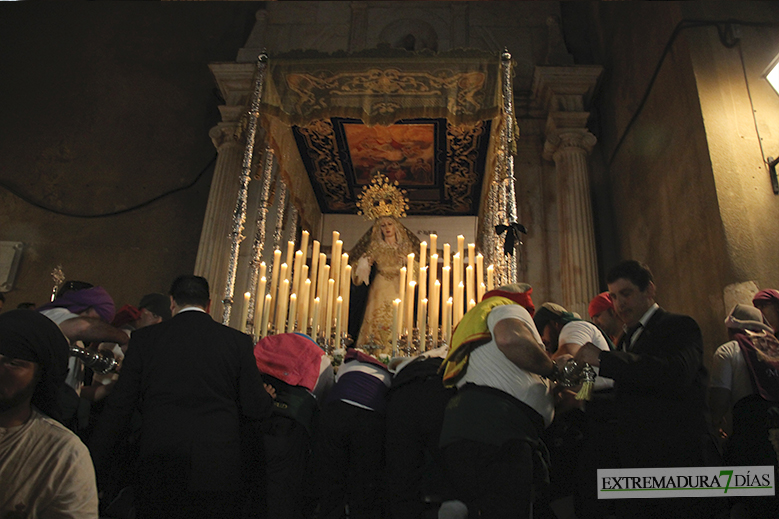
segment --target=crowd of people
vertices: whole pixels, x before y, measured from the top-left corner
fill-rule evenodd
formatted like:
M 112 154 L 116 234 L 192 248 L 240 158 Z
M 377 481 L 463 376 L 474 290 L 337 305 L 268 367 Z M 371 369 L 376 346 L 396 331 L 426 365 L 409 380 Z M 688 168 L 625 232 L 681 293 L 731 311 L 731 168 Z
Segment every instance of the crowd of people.
M 302 334 L 271 335 L 254 344 L 249 336 L 211 319 L 208 281 L 188 274 L 176 278 L 167 295 L 150 294 L 118 311 L 105 289 L 76 281 L 64 284 L 53 301 L 36 309 L 13 309 L 0 314 L 0 517 L 143 518 L 458 518 L 726 518 L 734 504 L 726 499 L 597 499 L 596 469 L 776 465 L 779 448 L 779 290 L 760 290 L 751 304 L 736 304 L 724 321 L 730 340 L 716 350 L 709 374 L 703 366 L 703 337 L 693 318 L 664 311 L 655 301 L 657 289 L 649 267 L 631 259 L 612 268 L 606 278 L 608 290 L 589 302 L 589 321 L 550 301 L 535 307 L 531 286 L 520 282 L 490 291 L 459 323 L 449 345 L 411 357 L 394 358 L 387 365 L 362 350 L 350 348 L 338 367 L 310 337 Z M 588 401 L 577 398 L 578 386 L 560 383 L 571 365 L 593 367 L 595 378 Z M 736 503 L 749 518 L 779 517 L 776 497 L 761 497 Z M 115 368 L 103 374 L 84 352 Z

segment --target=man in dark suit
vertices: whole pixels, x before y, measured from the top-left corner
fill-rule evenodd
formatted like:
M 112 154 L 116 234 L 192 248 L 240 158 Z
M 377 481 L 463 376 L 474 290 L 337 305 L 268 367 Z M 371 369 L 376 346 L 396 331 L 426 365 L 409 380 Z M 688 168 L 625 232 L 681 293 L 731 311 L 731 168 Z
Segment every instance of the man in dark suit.
M 170 290 L 172 319 L 137 331 L 132 336 L 119 379 L 96 428 L 90 446 L 99 478 L 112 461 L 112 448 L 136 408 L 140 410 L 142 421 L 139 454 L 138 482 L 135 488 L 138 517 L 193 518 L 239 517 L 248 477 L 246 461 L 252 448 L 257 446 L 246 433 L 271 413 L 272 399 L 264 388 L 253 354 L 251 337 L 217 323 L 207 314 L 210 304 L 208 282 L 202 277 L 186 275 L 175 279 Z
M 600 375 L 614 379 L 618 423 L 616 444 L 620 468 L 701 467 L 704 463 L 703 452 L 706 429 L 704 413 L 705 380 L 706 373 L 702 363 L 702 336 L 697 323 L 690 317 L 666 312 L 655 303 L 655 287 L 651 272 L 646 265 L 630 259 L 614 267 L 607 276 L 609 292 L 619 317 L 624 321 L 626 330 L 616 351 L 604 351 L 588 343 L 575 354 L 575 360 L 600 367 Z M 677 499 L 660 499 L 619 500 L 617 515 L 634 517 L 697 517 L 701 515 L 700 501 Z

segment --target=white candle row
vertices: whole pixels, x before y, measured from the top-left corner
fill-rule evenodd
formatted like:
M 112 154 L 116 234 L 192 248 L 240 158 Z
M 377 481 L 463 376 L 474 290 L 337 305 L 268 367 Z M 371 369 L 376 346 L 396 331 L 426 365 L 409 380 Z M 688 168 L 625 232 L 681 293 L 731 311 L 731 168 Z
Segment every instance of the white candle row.
M 330 264 L 328 266 L 326 254 L 320 252 L 320 241 L 313 240 L 311 266 L 307 265 L 309 232 L 303 230 L 300 242 L 301 248 L 295 251 L 295 242 L 288 241 L 286 255 L 287 262 L 281 264 L 282 250 L 274 250 L 270 285 L 268 294 L 265 262 L 261 264 L 254 315 L 255 339 L 267 336 L 270 323 L 274 323 L 276 333 L 309 332 L 315 337 L 319 331 L 329 338 L 334 328 L 338 335 L 348 330 L 351 281 L 351 268 L 348 254 L 342 252 L 343 244 L 337 231 L 333 231 L 333 244 Z M 241 327 L 245 330 L 248 317 L 248 303 L 251 293 L 247 292 L 245 296 L 244 313 L 241 317 Z
M 467 244 L 468 266 L 464 266 L 466 246 L 463 236 L 457 236 L 457 250 L 452 257 L 450 243 L 443 244 L 443 251 L 440 257 L 437 245 L 437 236 L 431 233 L 429 255 L 427 241 L 420 242 L 419 259 L 419 278 L 414 280 L 413 267 L 416 253 L 408 254 L 406 266 L 400 269 L 399 298 L 393 302 L 393 348 L 395 348 L 397 336 L 403 335 L 416 326 L 420 331 L 420 337 L 430 328 L 434 347 L 438 345 L 439 322 L 443 340 L 450 342 L 452 328 L 457 325 L 465 313 L 481 300 L 486 292 L 494 289 L 494 267 L 490 264 L 485 271 L 483 255 L 476 253 L 475 244 Z M 441 280 L 438 279 L 438 266 L 442 261 Z

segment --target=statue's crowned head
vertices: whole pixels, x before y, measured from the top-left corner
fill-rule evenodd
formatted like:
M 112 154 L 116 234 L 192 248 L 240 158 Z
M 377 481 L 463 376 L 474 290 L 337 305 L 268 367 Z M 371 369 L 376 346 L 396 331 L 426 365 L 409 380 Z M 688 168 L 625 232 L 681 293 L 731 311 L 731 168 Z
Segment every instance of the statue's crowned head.
M 385 175 L 378 174 L 372 179 L 370 184 L 364 187 L 362 192 L 358 197 L 357 205 L 359 214 L 370 220 L 376 220 L 384 217 L 388 217 L 396 219 L 401 218 L 406 216 L 406 211 L 409 208 L 405 190 L 401 190 L 398 186 L 397 181 L 393 183 Z

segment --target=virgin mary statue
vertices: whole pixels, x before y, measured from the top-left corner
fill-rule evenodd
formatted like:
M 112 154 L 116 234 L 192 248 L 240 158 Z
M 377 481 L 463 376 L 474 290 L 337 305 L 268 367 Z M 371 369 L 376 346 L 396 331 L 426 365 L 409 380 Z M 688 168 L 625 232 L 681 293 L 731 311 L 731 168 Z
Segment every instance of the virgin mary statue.
M 374 179 L 370 185 L 365 188 L 358 202 L 361 214 L 372 220 L 373 224 L 349 253 L 353 266 L 353 280 L 355 285 L 366 284 L 369 288 L 366 307 L 356 346 L 368 348 L 373 354 L 390 353 L 392 340 L 391 335 L 393 311 L 392 302 L 399 297 L 399 286 L 400 268 L 406 265 L 407 255 L 419 249 L 419 240 L 410 230 L 400 223 L 399 219 L 405 216 L 407 201 L 402 191 L 381 174 Z

